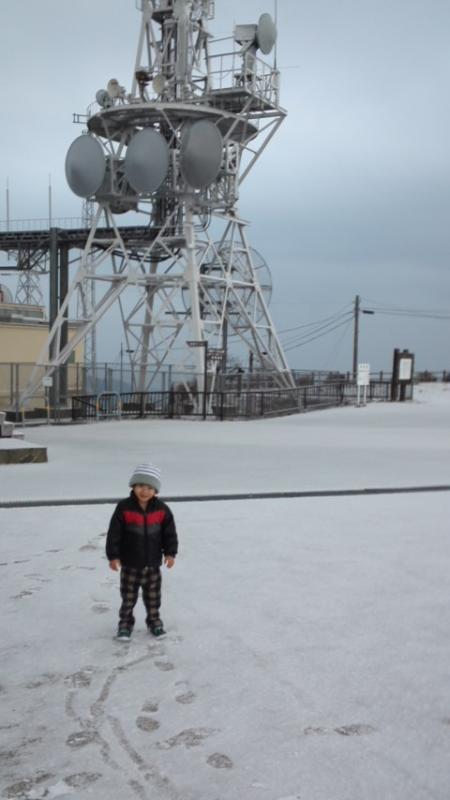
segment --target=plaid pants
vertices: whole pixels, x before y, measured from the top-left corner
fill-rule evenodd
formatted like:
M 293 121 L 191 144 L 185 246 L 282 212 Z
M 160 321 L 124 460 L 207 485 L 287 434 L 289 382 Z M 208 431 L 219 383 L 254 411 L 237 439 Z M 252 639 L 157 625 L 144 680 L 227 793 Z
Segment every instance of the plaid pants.
M 142 590 L 142 598 L 147 612 L 146 621 L 147 626 L 154 625 L 161 622 L 159 615 L 159 611 L 161 600 L 161 573 L 159 567 L 146 567 L 142 569 L 122 566 L 120 577 L 120 590 L 122 602 L 119 612 L 119 627 L 133 629 L 135 621 L 133 610 L 137 601 L 140 587 Z

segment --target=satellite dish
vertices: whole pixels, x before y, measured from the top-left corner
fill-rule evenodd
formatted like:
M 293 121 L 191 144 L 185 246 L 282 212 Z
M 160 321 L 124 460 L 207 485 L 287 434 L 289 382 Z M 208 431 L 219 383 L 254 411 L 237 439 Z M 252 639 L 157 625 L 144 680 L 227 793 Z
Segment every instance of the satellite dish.
M 121 87 L 117 79 L 109 79 L 107 86 L 107 93 L 109 97 L 113 99 L 118 98 L 121 94 Z
M 164 92 L 166 82 L 164 76 L 158 73 L 153 79 L 152 83 L 152 87 L 156 95 L 160 95 Z
M 202 188 L 209 185 L 216 179 L 220 169 L 222 158 L 223 141 L 220 133 L 216 126 L 209 120 L 200 120 L 184 127 L 181 139 L 180 154 L 180 167 L 183 178 L 192 188 Z
M 77 196 L 85 198 L 90 197 L 99 189 L 103 182 L 106 170 L 106 162 L 103 149 L 99 142 L 90 135 L 83 135 L 74 140 L 67 153 L 65 164 L 66 179 L 71 189 Z
M 266 13 L 260 16 L 257 27 L 256 36 L 256 42 L 262 53 L 266 55 L 270 53 L 276 41 L 277 36 L 277 32 L 275 24 L 270 14 Z
M 257 29 L 257 25 L 253 24 L 241 24 L 235 26 L 234 37 L 235 41 L 239 44 L 248 46 L 250 44 L 254 43 L 256 39 Z
M 125 174 L 129 183 L 136 192 L 143 194 L 150 194 L 156 191 L 163 182 L 167 175 L 169 164 L 169 149 L 166 141 L 162 135 L 152 128 L 145 128 L 133 137 L 128 146 L 125 161 Z
M 111 98 L 108 92 L 105 89 L 101 89 L 96 92 L 96 100 L 98 104 L 104 108 L 107 108 L 111 106 Z

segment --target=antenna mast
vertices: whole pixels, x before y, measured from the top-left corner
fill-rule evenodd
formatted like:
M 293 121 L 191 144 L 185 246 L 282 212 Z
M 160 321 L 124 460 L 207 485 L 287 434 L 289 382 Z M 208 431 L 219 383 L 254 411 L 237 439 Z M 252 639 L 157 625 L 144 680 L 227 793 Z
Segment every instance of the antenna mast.
M 213 16 L 214 3 L 208 0 L 141 0 L 141 24 L 130 93 L 114 77 L 98 92 L 87 121 L 88 132 L 74 140 L 66 157 L 66 175 L 70 188 L 80 197 L 95 201 L 96 207 L 81 264 L 39 359 L 50 375 L 90 333 L 112 304 L 119 302 L 135 387 L 148 391 L 164 365 L 186 372 L 194 356 L 199 390 L 204 388 L 203 348 L 188 349 L 187 340 L 207 343 L 212 348 L 227 349 L 234 340 L 250 356 L 254 365 L 271 372 L 275 386 L 292 387 L 294 382 L 268 310 L 266 287 L 261 286 L 244 223 L 237 210 L 240 187 L 287 114 L 279 105 L 279 73 L 259 56 L 270 54 L 276 41 L 276 28 L 270 14 L 262 14 L 255 25 L 237 25 L 224 53 L 224 39 L 216 43 L 206 27 Z M 49 361 L 49 343 L 59 340 L 61 323 L 73 293 L 90 281 L 96 283 L 95 306 L 80 323 L 70 341 Z M 129 212 L 143 220 L 124 241 L 119 220 Z M 131 310 L 126 310 L 121 297 L 130 284 L 138 290 L 138 298 Z M 102 250 L 95 235 L 103 216 L 109 236 L 102 235 Z M 209 386 L 213 387 L 218 361 L 208 362 Z M 25 395 L 33 392 L 32 379 Z

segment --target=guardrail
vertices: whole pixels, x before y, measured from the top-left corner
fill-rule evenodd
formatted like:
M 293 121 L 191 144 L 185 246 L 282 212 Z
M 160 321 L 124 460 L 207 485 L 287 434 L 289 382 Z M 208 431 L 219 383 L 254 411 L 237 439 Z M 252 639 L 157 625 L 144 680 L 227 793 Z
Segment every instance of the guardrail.
M 61 228 L 80 228 L 87 227 L 85 219 L 81 217 L 61 217 L 50 219 L 48 216 L 43 218 L 36 218 L 5 220 L 0 220 L 0 232 L 4 233 L 22 231 L 20 232 L 37 231 L 49 231 L 52 227 Z
M 97 419 L 108 418 L 112 418 L 114 417 L 120 419 L 122 414 L 122 402 L 120 393 L 116 392 L 100 392 L 96 398 L 96 415 Z
M 136 418 L 153 417 L 168 418 L 193 417 L 206 417 L 220 420 L 242 418 L 250 419 L 296 413 L 323 408 L 333 407 L 357 402 L 357 386 L 351 382 L 333 382 L 333 383 L 310 385 L 287 389 L 275 389 L 256 391 L 228 391 L 207 392 L 205 404 L 203 393 L 190 393 L 183 391 L 130 392 L 120 394 L 120 418 L 132 417 Z M 76 421 L 98 419 L 98 395 L 80 395 L 72 397 L 72 419 Z M 366 401 L 390 401 L 391 385 L 389 381 L 376 381 L 369 384 Z M 102 397 L 103 417 L 116 415 L 119 394 L 103 392 Z M 405 399 L 411 399 L 413 388 L 408 385 Z

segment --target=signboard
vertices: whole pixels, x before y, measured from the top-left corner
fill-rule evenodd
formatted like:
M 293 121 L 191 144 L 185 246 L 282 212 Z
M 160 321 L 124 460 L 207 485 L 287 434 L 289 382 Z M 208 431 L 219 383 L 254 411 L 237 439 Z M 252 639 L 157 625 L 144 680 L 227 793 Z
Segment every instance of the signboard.
M 53 378 L 51 377 L 44 377 L 42 380 L 42 384 L 44 388 L 51 388 L 53 385 Z
M 222 360 L 224 356 L 225 352 L 225 350 L 220 348 L 209 348 L 208 353 L 208 358 L 213 361 L 214 360 Z
M 412 389 L 414 374 L 414 354 L 406 349 L 400 351 L 397 347 L 394 352 L 391 388 L 391 401 L 404 401 L 406 398 L 408 384 L 411 388 L 410 397 L 412 397 Z
M 363 363 L 358 364 L 357 377 L 357 386 L 369 386 L 370 382 L 370 364 Z
M 412 357 L 401 357 L 401 355 L 399 359 L 398 374 L 398 381 L 411 381 L 412 377 Z

